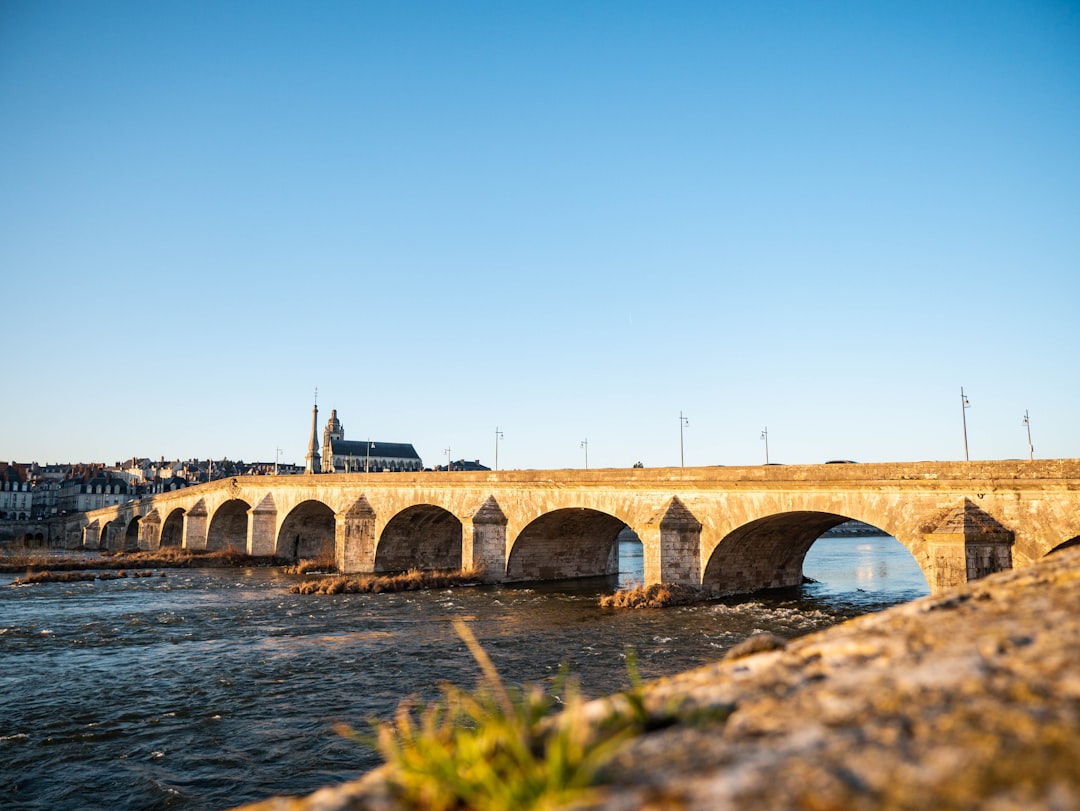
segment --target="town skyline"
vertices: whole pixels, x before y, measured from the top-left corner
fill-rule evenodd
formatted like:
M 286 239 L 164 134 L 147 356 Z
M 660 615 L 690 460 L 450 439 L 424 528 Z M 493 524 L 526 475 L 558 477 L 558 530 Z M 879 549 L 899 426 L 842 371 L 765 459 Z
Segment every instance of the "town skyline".
M 1027 459 L 1029 427 L 1036 458 L 1080 458 L 1077 302 L 1080 292 L 1080 12 L 1069 4 L 1004 2 L 939 4 L 589 4 L 240 4 L 15 2 L 0 9 L 0 260 L 10 362 L 0 380 L 0 458 L 18 463 L 212 457 L 304 464 L 315 387 L 322 416 L 335 407 L 352 438 L 412 443 L 426 466 L 475 458 L 499 469 L 577 468 L 588 467 L 754 465 L 769 460 L 778 462 L 964 460 L 966 425 L 970 459 Z

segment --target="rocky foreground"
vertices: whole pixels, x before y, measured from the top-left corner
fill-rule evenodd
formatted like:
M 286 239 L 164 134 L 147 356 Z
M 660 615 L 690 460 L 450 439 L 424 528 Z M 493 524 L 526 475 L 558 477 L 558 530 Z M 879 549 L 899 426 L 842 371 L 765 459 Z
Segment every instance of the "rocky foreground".
M 753 638 L 718 663 L 645 685 L 649 714 L 675 722 L 632 739 L 603 771 L 606 786 L 574 807 L 608 811 L 635 809 L 909 809 L 1080 810 L 1080 549 L 1068 549 L 1026 569 L 1006 572 L 784 644 L 773 638 Z M 248 807 L 248 811 L 398 810 L 384 767 L 356 781 L 299 799 L 277 798 Z M 589 705 L 597 719 L 611 712 L 610 699 Z

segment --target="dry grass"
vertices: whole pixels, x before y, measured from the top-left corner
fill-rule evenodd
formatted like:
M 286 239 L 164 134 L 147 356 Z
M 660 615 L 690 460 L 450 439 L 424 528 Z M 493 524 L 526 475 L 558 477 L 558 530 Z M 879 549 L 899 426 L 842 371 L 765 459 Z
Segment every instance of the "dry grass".
M 285 566 L 283 571 L 288 574 L 309 574 L 313 573 L 320 574 L 331 573 L 337 571 L 335 559 L 331 556 L 314 559 L 300 559 L 296 564 Z
M 305 581 L 292 587 L 290 592 L 301 594 L 323 594 L 384 593 L 472 585 L 479 582 L 481 574 L 479 567 L 454 570 L 421 570 L 415 569 L 402 573 L 390 575 L 378 575 L 338 576 Z
M 601 595 L 599 602 L 601 607 L 620 608 L 657 608 L 678 605 L 685 605 L 703 600 L 702 594 L 695 589 L 677 584 L 654 584 L 647 587 L 638 586 L 609 595 Z
M 389 765 L 389 778 L 400 807 L 422 811 L 549 811 L 592 799 L 602 769 L 630 738 L 642 730 L 637 713 L 612 712 L 603 725 L 594 726 L 587 720 L 580 692 L 564 671 L 549 692 L 538 685 L 521 688 L 505 686 L 493 664 L 466 624 L 458 619 L 454 626 L 481 668 L 482 678 L 477 690 L 468 692 L 449 684 L 442 684 L 443 698 L 420 708 L 414 698 L 402 701 L 393 721 L 374 722 L 374 740 L 343 727 L 339 731 L 377 748 Z

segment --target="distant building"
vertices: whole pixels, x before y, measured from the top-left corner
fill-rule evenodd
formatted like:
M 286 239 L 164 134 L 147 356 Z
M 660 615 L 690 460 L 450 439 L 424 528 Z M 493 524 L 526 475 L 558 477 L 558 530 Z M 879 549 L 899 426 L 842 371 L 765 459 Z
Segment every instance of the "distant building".
M 344 429 L 334 408 L 323 432 L 320 470 L 327 473 L 423 471 L 423 464 L 412 444 L 404 443 L 392 443 L 376 441 L 352 441 L 344 439 Z M 313 463 L 320 461 L 320 455 L 315 447 L 314 425 L 307 458 Z
M 33 492 L 27 476 L 26 466 L 14 463 L 9 464 L 0 464 L 0 518 L 16 520 L 26 520 L 31 516 L 33 500 Z
M 449 463 L 450 471 L 489 471 L 492 469 L 483 465 L 477 460 L 470 461 L 462 459 L 455 461 Z M 446 471 L 448 466 L 437 466 L 435 471 Z
M 136 488 L 123 478 L 101 469 L 84 471 L 80 477 L 76 475 L 62 483 L 59 493 L 58 505 L 60 512 L 83 512 L 123 503 L 137 496 Z

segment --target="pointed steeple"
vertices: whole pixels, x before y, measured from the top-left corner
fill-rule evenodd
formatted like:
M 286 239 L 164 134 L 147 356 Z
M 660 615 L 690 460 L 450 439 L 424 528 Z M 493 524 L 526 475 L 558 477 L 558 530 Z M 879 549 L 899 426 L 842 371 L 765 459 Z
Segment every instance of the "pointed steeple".
M 317 434 L 318 413 L 317 400 L 317 390 L 316 388 L 315 398 L 315 402 L 313 406 L 311 431 L 310 435 L 308 452 L 305 458 L 305 473 L 316 473 L 321 472 L 321 464 Z

